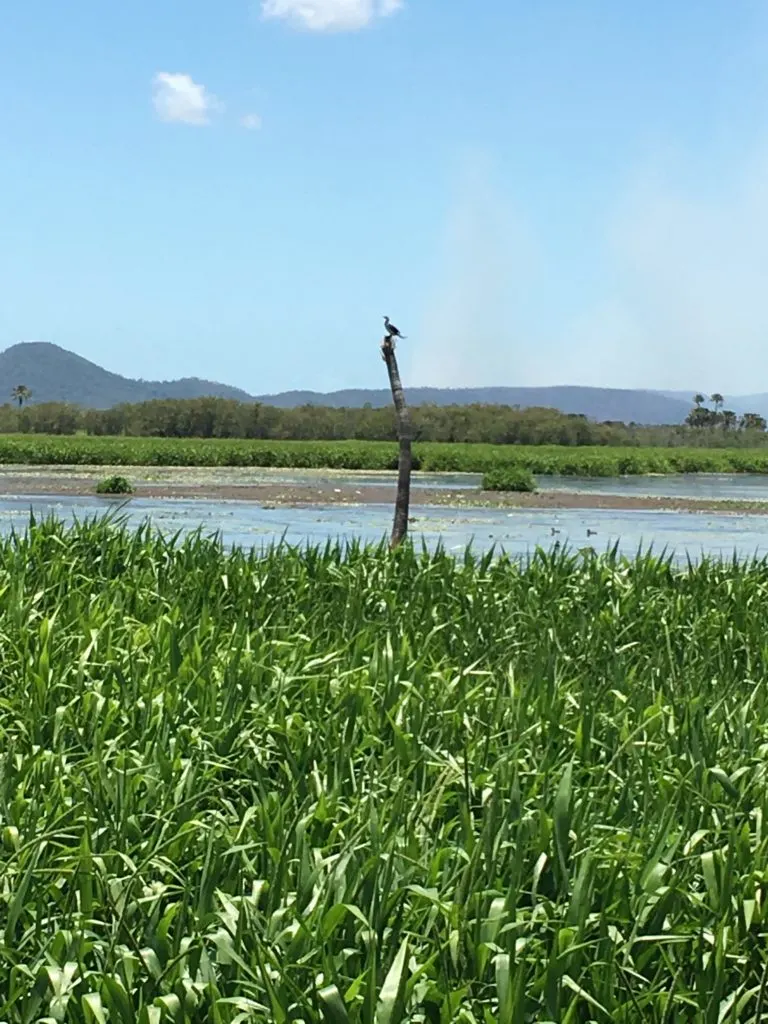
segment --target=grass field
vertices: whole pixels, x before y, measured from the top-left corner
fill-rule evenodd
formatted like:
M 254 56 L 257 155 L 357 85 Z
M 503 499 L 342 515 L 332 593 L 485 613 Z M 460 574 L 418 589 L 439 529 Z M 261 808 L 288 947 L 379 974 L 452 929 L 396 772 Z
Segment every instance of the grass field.
M 0 435 L 0 464 L 71 465 L 239 466 L 363 470 L 389 470 L 397 468 L 397 444 L 385 442 L 345 441 L 270 441 L 26 435 Z M 768 449 L 534 446 L 433 443 L 414 444 L 415 468 L 425 471 L 483 473 L 490 470 L 524 466 L 536 474 L 559 474 L 602 477 L 648 473 L 711 472 L 768 473 Z
M 680 572 L 661 560 L 539 554 L 529 564 L 356 548 L 243 554 L 197 537 L 175 542 L 101 523 L 65 528 L 48 522 L 0 545 L 0 736 L 0 1020 L 8 1022 L 366 1022 L 742 1022 L 763 1020 L 768 1010 L 766 924 L 768 877 L 768 686 L 768 563 L 703 563 Z

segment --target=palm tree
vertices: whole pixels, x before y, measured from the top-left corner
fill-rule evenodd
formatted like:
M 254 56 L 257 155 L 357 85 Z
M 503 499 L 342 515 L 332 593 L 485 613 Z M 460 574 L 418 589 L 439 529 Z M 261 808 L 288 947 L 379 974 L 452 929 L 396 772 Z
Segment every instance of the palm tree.
M 722 416 L 723 420 L 723 429 L 728 430 L 737 425 L 737 418 L 736 413 L 730 410 L 723 410 Z
M 706 399 L 704 395 L 700 393 L 696 393 L 693 397 L 693 401 L 697 409 L 703 404 Z
M 724 398 L 722 394 L 718 393 L 713 393 L 711 396 L 711 400 L 714 405 L 716 414 L 723 405 L 724 403 Z
M 748 412 L 741 417 L 740 425 L 743 429 L 747 430 L 766 431 L 766 419 L 759 414 Z
M 32 396 L 31 390 L 25 385 L 19 384 L 14 387 L 12 393 L 12 397 L 18 404 L 20 409 L 24 402 L 29 400 Z

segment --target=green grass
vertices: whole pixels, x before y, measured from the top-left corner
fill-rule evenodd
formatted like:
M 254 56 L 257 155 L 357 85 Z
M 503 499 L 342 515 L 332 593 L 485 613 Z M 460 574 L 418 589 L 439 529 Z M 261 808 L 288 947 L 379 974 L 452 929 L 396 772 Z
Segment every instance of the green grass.
M 47 522 L 0 544 L 0 838 L 0 1021 L 20 1022 L 389 1022 L 742 1022 L 762 1020 L 767 1009 L 768 764 L 768 564 L 705 562 L 680 571 L 660 559 L 539 554 L 528 564 L 353 547 L 243 553 L 197 537 L 176 542 L 98 522 L 66 529 Z
M 27 435 L 0 435 L 0 464 L 69 465 L 237 466 L 365 470 L 396 470 L 398 454 L 396 443 L 356 441 L 271 441 Z M 414 468 L 429 471 L 484 473 L 494 469 L 524 467 L 536 474 L 557 474 L 606 477 L 627 474 L 695 472 L 768 473 L 768 449 L 727 449 L 630 447 L 626 448 L 459 444 L 432 442 L 414 444 Z

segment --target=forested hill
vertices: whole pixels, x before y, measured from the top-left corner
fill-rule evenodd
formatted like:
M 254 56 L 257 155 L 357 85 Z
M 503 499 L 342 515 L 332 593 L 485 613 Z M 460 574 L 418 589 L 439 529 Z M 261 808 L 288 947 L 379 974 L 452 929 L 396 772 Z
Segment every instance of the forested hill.
M 53 344 L 36 342 L 17 344 L 0 353 L 0 390 L 0 404 L 8 399 L 14 386 L 25 385 L 32 392 L 31 403 L 66 402 L 87 409 L 107 409 L 127 403 L 133 404 L 156 399 L 188 399 L 210 396 L 291 408 L 307 404 L 337 408 L 382 407 L 390 404 L 391 396 L 386 389 L 361 389 L 337 391 L 325 394 L 312 391 L 295 391 L 255 396 L 235 387 L 197 378 L 187 378 L 170 381 L 150 381 L 127 378 L 104 369 L 95 363 Z M 645 390 L 616 389 L 572 386 L 534 387 L 487 387 L 466 389 L 406 388 L 410 405 L 431 404 L 441 406 L 481 404 L 552 408 L 562 412 L 580 414 L 598 422 L 615 421 L 653 425 L 682 423 L 690 410 L 690 400 L 682 395 Z M 764 411 L 757 399 L 767 396 L 752 396 L 750 408 L 757 412 Z M 730 407 L 741 413 L 743 403 L 729 399 Z
M 209 396 L 249 401 L 253 398 L 239 388 L 196 378 L 187 378 L 171 381 L 150 381 L 131 379 L 108 371 L 81 356 L 52 344 L 40 342 L 30 342 L 15 345 L 0 353 L 0 387 L 6 390 L 0 401 L 7 400 L 13 387 L 23 384 L 31 390 L 33 405 L 48 402 L 66 402 L 86 408 L 106 409 L 124 403 L 137 403 L 157 398 L 172 399 L 185 399 Z

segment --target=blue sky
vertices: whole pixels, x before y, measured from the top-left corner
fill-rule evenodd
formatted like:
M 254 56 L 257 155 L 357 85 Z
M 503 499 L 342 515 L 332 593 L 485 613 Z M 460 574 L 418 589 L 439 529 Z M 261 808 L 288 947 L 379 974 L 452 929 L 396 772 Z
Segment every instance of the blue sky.
M 128 5 L 92 0 L 29 0 L 5 6 L 0 33 L 0 348 L 24 340 L 50 340 L 124 374 L 154 379 L 196 375 L 233 383 L 258 394 L 282 389 L 386 385 L 378 348 L 384 312 L 409 336 L 398 348 L 406 385 L 583 384 L 757 392 L 768 389 L 768 10 L 765 0 L 647 0 L 642 5 L 593 0 L 135 0 Z

